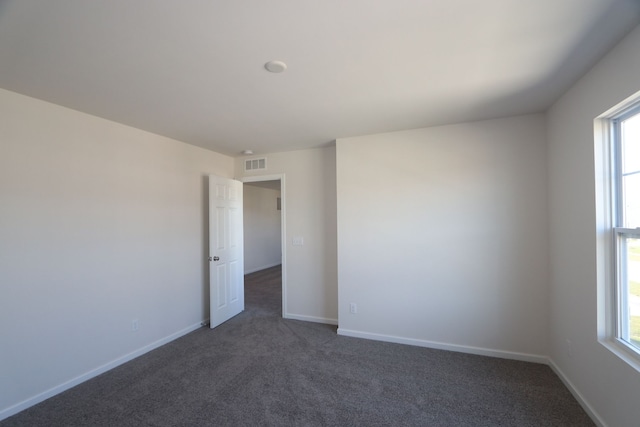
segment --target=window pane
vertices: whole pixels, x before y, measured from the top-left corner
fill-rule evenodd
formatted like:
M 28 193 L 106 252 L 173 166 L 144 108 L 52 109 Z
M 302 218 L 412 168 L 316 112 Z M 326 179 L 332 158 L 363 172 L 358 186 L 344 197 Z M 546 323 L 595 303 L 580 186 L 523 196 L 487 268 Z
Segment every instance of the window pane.
M 624 333 L 622 339 L 627 339 L 630 343 L 640 349 L 640 238 L 626 238 L 627 278 L 627 287 L 626 294 L 622 296 L 627 298 L 628 318 L 623 320 L 623 329 L 628 330 L 628 339 Z
M 622 157 L 623 155 L 622 173 L 627 174 L 640 171 L 640 114 L 637 114 L 622 122 Z
M 628 228 L 633 228 L 640 227 L 640 113 L 621 121 L 621 157 L 622 163 L 621 167 L 622 177 L 621 199 L 622 217 L 623 221 L 622 226 Z
M 623 226 L 627 228 L 635 228 L 640 227 L 640 173 L 629 175 L 623 177 L 622 189 L 623 195 Z

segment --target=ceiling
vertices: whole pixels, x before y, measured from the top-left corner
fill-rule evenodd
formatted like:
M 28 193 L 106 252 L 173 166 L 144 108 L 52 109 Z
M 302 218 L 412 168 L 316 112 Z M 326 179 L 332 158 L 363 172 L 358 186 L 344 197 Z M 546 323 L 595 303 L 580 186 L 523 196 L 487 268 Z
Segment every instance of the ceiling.
M 325 146 L 338 138 L 544 111 L 640 20 L 640 3 L 635 0 L 177 0 L 0 0 L 0 87 L 233 156 L 248 148 L 257 154 Z M 286 72 L 274 75 L 264 69 L 265 62 L 278 59 L 289 64 Z

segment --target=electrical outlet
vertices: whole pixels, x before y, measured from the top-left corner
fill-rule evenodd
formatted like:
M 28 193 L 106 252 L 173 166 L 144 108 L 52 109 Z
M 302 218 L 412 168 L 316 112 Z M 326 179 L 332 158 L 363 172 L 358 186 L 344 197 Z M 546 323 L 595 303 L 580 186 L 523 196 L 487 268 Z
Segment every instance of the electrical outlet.
M 356 303 L 350 303 L 350 313 L 353 314 L 357 314 L 358 310 L 357 305 Z
M 131 323 L 131 330 L 134 331 L 138 331 L 139 327 L 139 323 L 138 319 L 133 319 Z

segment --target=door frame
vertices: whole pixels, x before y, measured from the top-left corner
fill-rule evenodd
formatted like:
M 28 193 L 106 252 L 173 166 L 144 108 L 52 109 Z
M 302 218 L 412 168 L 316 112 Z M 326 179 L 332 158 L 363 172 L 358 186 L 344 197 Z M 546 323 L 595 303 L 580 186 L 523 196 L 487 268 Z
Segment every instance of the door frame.
M 281 265 L 282 287 L 282 317 L 287 318 L 287 285 L 286 267 L 287 263 L 286 258 L 286 244 L 287 240 L 286 235 L 286 197 L 285 174 L 273 174 L 271 175 L 249 176 L 238 178 L 242 183 L 251 182 L 273 181 L 280 180 L 281 204 L 281 212 L 280 216 L 281 224 L 281 238 L 280 242 L 281 248 Z

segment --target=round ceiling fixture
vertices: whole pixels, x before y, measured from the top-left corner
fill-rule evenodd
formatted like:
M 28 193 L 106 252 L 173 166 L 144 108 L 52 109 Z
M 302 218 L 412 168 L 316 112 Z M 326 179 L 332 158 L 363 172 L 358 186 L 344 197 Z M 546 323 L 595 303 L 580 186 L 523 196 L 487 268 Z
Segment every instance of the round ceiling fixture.
M 265 69 L 273 73 L 279 73 L 283 72 L 287 69 L 287 65 L 283 62 L 282 61 L 272 60 L 274 61 L 270 61 L 265 64 Z
M 247 150 L 243 150 L 242 153 L 244 155 L 252 155 L 253 153 L 253 151 L 249 149 L 245 149 Z

